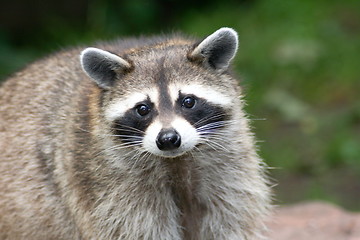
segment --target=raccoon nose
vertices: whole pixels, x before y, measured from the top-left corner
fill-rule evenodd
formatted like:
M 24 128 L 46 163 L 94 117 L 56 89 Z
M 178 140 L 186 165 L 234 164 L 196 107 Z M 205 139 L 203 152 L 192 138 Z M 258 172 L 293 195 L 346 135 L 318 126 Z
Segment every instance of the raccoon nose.
M 172 150 L 178 148 L 181 144 L 181 138 L 177 131 L 174 129 L 162 129 L 158 135 L 156 141 L 157 147 L 161 150 Z

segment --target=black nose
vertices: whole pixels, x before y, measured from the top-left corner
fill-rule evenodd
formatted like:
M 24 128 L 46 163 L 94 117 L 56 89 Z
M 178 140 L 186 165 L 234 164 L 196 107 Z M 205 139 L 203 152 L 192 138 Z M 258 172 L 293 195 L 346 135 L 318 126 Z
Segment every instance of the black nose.
M 178 148 L 181 144 L 181 138 L 177 131 L 174 129 L 162 129 L 158 135 L 156 141 L 157 147 L 161 150 L 172 150 Z

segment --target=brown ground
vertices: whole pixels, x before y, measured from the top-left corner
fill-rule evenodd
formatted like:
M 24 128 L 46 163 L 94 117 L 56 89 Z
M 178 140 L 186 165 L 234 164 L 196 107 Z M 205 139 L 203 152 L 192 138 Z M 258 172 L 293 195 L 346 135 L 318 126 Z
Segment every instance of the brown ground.
M 353 213 L 347 212 L 336 206 L 327 203 L 313 202 L 308 203 L 303 203 L 291 206 L 278 208 L 268 225 L 270 230 L 269 239 L 274 240 L 360 240 L 360 213 Z

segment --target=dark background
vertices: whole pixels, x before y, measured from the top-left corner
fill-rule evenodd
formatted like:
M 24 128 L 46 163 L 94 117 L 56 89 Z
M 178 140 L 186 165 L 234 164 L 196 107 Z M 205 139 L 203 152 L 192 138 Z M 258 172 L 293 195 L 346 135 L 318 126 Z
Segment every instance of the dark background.
M 341 205 L 352 210 L 360 210 L 360 25 L 360 1 L 356 0 L 339 1 L 327 0 L 296 0 L 292 1 L 274 0 L 233 1 L 217 0 L 202 1 L 184 0 L 125 0 L 121 1 L 109 0 L 46 0 L 17 0 L 7 1 L 1 0 L 0 17 L 0 79 L 4 79 L 33 60 L 59 50 L 78 44 L 89 44 L 96 40 L 105 40 L 125 36 L 135 36 L 179 31 L 200 37 L 206 36 L 222 26 L 231 27 L 238 31 L 240 39 L 240 48 L 235 63 L 235 70 L 243 80 L 248 104 L 247 109 L 259 142 L 260 154 L 273 169 L 269 172 L 274 179 L 277 204 L 283 204 L 306 200 L 322 199 Z

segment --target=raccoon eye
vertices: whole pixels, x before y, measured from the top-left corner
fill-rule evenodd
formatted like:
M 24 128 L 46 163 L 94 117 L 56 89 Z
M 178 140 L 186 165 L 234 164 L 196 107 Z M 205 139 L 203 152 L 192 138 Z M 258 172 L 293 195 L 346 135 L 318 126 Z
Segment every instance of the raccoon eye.
M 186 108 L 193 108 L 196 102 L 195 98 L 191 97 L 185 97 L 182 102 L 182 106 Z
M 140 104 L 142 105 L 138 105 L 136 108 L 136 112 L 141 116 L 144 116 L 150 113 L 151 110 L 150 107 L 144 104 Z

